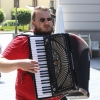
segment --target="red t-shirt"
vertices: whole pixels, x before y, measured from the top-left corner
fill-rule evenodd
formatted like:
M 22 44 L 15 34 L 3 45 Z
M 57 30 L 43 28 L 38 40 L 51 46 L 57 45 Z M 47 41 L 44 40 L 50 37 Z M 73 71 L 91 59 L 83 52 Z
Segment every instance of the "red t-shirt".
M 16 91 L 16 100 L 36 100 L 36 96 L 35 92 L 34 83 L 32 80 L 31 76 L 29 74 L 25 74 L 25 77 L 24 75 L 23 79 L 21 79 L 22 77 L 22 73 L 23 75 L 24 71 L 20 69 L 17 70 L 17 75 L 15 87 Z M 17 59 L 25 59 L 29 58 L 29 52 L 28 41 L 27 36 L 18 36 L 12 40 L 6 48 L 3 53 L 3 55 L 5 58 L 13 60 L 14 58 L 14 60 Z M 53 100 L 58 100 L 58 98 L 50 98 Z M 48 100 L 50 100 L 49 98 Z

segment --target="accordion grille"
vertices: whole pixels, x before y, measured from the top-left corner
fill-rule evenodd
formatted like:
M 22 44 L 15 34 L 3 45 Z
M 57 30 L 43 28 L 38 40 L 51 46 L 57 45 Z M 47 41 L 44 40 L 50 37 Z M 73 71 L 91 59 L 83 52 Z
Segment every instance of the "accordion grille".
M 62 36 L 60 36 L 53 38 L 53 40 L 51 42 L 52 51 L 53 59 L 54 66 L 56 79 L 57 79 L 57 86 L 59 91 L 61 91 L 63 89 L 68 88 L 73 86 L 72 77 L 71 68 L 69 58 L 69 53 L 68 55 L 69 50 L 68 52 L 68 47 L 65 41 L 66 41 L 65 37 L 64 36 L 60 37 Z

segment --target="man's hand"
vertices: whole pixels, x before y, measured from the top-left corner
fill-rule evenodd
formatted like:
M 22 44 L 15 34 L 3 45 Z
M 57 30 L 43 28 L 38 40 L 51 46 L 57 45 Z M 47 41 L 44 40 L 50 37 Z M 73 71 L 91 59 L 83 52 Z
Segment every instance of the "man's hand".
M 16 59 L 18 68 L 23 70 L 26 71 L 33 73 L 35 73 L 39 70 L 41 69 L 38 67 L 38 62 L 34 60 L 28 59 L 23 59 L 21 60 L 17 60 Z

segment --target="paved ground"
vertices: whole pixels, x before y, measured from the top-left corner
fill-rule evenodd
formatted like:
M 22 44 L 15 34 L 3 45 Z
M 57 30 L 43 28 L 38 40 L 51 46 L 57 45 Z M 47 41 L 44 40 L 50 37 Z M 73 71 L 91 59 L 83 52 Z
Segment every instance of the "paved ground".
M 5 73 L 7 74 L 3 73 L 0 75 L 2 75 L 0 79 L 0 100 L 15 100 L 15 83 L 16 75 L 16 71 L 14 71 L 10 73 Z

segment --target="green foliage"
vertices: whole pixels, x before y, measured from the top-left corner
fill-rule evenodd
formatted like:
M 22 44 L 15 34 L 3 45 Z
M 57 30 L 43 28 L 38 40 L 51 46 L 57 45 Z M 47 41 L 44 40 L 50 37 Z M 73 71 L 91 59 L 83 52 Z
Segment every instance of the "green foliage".
M 18 11 L 17 16 L 17 18 L 18 22 L 22 24 L 23 25 L 29 24 L 31 20 L 31 11 L 27 9 L 23 8 L 18 8 L 17 13 Z
M 18 22 L 22 24 L 23 25 L 29 24 L 31 20 L 31 11 L 25 8 L 17 8 L 17 18 Z M 11 16 L 12 20 L 14 20 L 16 15 L 16 8 L 13 8 L 11 12 Z
M 5 14 L 3 10 L 3 9 L 0 8 L 0 23 L 2 23 L 3 22 L 5 18 Z
M 11 11 L 11 19 L 14 20 L 15 20 L 16 10 L 16 8 L 13 8 Z

